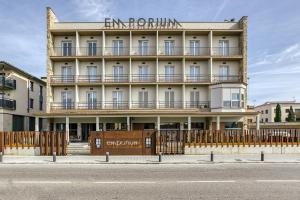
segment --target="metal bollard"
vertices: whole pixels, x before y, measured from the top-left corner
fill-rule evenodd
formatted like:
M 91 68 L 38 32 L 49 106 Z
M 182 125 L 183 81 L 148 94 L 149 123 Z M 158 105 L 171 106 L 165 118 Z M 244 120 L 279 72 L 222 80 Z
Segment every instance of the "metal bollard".
M 0 161 L 2 164 L 3 160 L 3 152 L 0 152 Z
M 265 152 L 261 151 L 261 161 L 264 161 L 264 153 Z
M 159 162 L 162 162 L 162 152 L 159 152 Z
M 210 156 L 210 161 L 213 162 L 214 162 L 214 155 L 212 150 Z
M 106 162 L 109 162 L 109 152 L 106 152 Z
M 56 152 L 53 152 L 53 162 L 56 162 Z

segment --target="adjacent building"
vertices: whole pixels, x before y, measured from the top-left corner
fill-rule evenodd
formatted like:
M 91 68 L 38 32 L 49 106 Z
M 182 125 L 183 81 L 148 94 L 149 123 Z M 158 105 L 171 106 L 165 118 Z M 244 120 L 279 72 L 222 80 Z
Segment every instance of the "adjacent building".
M 43 119 L 39 118 L 35 119 L 34 113 L 39 112 L 45 112 L 46 107 L 46 103 L 45 99 L 46 95 L 46 82 L 4 61 L 0 61 L 0 127 L 0 131 L 30 131 L 39 130 L 43 129 Z
M 247 17 L 242 17 L 239 21 L 213 22 L 180 22 L 164 19 L 146 19 L 130 19 L 128 23 L 113 19 L 107 19 L 103 22 L 59 22 L 51 8 L 47 8 L 47 106 L 46 113 L 37 113 L 37 116 L 47 118 L 49 130 L 65 130 L 69 141 L 86 141 L 91 130 L 129 130 L 152 129 L 206 129 L 247 128 L 247 117 L 255 116 L 256 112 L 247 110 Z

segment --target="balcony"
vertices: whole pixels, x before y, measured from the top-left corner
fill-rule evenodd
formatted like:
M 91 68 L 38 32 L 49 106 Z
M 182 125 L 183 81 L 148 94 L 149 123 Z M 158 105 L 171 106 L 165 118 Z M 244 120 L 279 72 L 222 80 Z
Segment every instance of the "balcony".
M 71 57 L 76 55 L 76 48 L 74 47 L 66 47 L 68 48 L 60 47 L 54 47 L 50 55 L 52 56 L 63 57 Z
M 208 75 L 193 75 L 187 74 L 186 77 L 186 82 L 195 83 L 203 83 L 210 82 L 210 76 Z
M 127 74 L 114 75 L 112 74 L 109 74 L 105 75 L 105 82 L 118 83 L 124 83 L 129 82 L 129 75 Z
M 149 82 L 155 82 L 156 80 L 155 74 L 133 74 L 131 75 L 132 77 L 132 82 L 138 82 L 142 83 Z
M 73 102 L 52 102 L 51 105 L 51 109 L 54 110 L 70 110 L 75 109 L 75 103 Z
M 80 83 L 100 83 L 102 82 L 102 78 L 101 75 L 78 75 L 77 78 L 77 82 Z
M 129 47 L 105 47 L 105 50 L 104 55 L 107 56 L 129 56 Z
M 97 101 L 93 102 L 80 102 L 77 104 L 77 108 L 81 110 L 97 110 L 102 109 L 102 103 Z
M 102 56 L 102 48 L 100 47 L 95 47 L 93 48 L 89 47 L 80 47 L 79 50 L 79 56 L 86 56 L 91 57 Z
M 0 89 L 16 89 L 16 80 L 11 79 L 4 76 L 0 76 Z
M 181 101 L 159 101 L 158 104 L 159 108 L 162 109 L 181 109 L 183 106 L 183 102 Z
M 66 84 L 75 83 L 75 75 L 70 75 L 66 76 L 60 75 L 54 75 L 50 76 L 50 83 L 62 84 Z
M 9 99 L 5 98 L 1 98 L 0 101 L 0 108 L 5 109 L 11 110 L 15 110 L 16 108 L 16 100 Z
M 159 74 L 158 80 L 160 81 L 158 82 L 182 82 L 182 74 L 175 74 L 169 75 L 163 74 Z
M 131 55 L 136 56 L 155 56 L 156 54 L 156 47 L 132 47 L 131 51 Z
M 185 103 L 185 107 L 189 109 L 189 108 L 204 109 L 208 109 L 209 107 L 209 101 L 186 101 Z
M 156 106 L 156 102 L 154 101 L 132 101 L 131 106 L 134 109 L 154 109 Z
M 104 107 L 105 109 L 109 109 L 124 110 L 129 109 L 129 105 L 128 101 L 105 101 L 104 103 Z
M 186 47 L 185 51 L 185 55 L 188 56 L 209 56 L 210 54 L 210 48 L 208 47 Z
M 229 75 L 225 76 L 219 75 L 213 75 L 213 82 L 217 83 L 230 82 L 240 82 L 241 80 L 241 76 L 237 75 Z
M 157 55 L 158 53 L 158 56 L 162 56 L 160 55 L 167 56 L 178 56 L 183 55 L 183 48 L 181 47 L 170 47 L 172 48 L 159 47 L 158 51 Z
M 226 48 L 220 47 L 213 47 L 212 50 L 212 55 L 215 56 L 225 57 L 232 56 L 241 56 L 242 54 L 241 48 L 239 47 L 230 47 Z

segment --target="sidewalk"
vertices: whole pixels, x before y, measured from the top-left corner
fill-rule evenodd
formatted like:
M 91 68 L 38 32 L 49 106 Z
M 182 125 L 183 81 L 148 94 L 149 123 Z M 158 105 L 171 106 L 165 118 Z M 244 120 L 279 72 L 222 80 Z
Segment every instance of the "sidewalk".
M 210 162 L 210 155 L 162 155 L 162 162 L 158 163 L 158 156 L 109 156 L 109 162 L 106 162 L 105 156 L 57 156 L 55 163 L 53 161 L 51 156 L 4 156 L 1 164 L 200 164 L 219 163 L 300 163 L 300 154 L 265 154 L 264 159 L 266 160 L 263 162 L 259 161 L 261 160 L 260 154 L 238 154 L 232 155 L 214 155 L 214 162 Z

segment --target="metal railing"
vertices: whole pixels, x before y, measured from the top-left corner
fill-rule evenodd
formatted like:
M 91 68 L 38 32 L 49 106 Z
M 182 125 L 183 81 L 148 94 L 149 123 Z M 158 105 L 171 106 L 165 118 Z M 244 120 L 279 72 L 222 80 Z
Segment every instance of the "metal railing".
M 1 77 L 0 75 L 0 88 L 5 89 L 16 89 L 16 80 L 9 78 L 6 77 L 2 75 Z
M 210 106 L 209 101 L 186 101 L 185 103 L 185 107 L 187 108 L 191 108 L 204 109 L 208 109 Z
M 113 75 L 115 74 L 106 74 L 105 77 L 105 82 L 117 82 L 115 83 L 129 82 L 129 75 L 127 74 Z
M 156 78 L 155 74 L 133 74 L 131 75 L 132 79 L 132 82 L 155 82 Z
M 75 83 L 75 79 L 76 81 L 75 77 L 77 76 L 73 75 L 67 75 L 69 76 L 60 75 L 53 75 L 51 76 L 50 77 L 50 82 L 53 83 Z
M 94 101 L 96 102 L 81 102 L 77 103 L 77 107 L 78 109 L 89 110 L 97 110 L 102 109 L 102 103 L 98 101 Z
M 186 82 L 210 82 L 210 75 L 193 75 L 187 74 L 186 77 Z
M 238 56 L 242 55 L 242 52 L 240 47 L 230 47 L 226 48 L 220 47 L 213 47 L 212 50 L 212 55 L 215 56 Z
M 131 108 L 136 109 L 152 109 L 156 107 L 156 101 L 132 101 L 131 104 Z
M 102 76 L 100 75 L 78 75 L 77 78 L 77 82 L 88 83 L 97 83 L 102 82 Z
M 75 56 L 76 54 L 76 48 L 74 47 L 53 47 L 52 52 L 50 55 L 53 56 L 57 56 L 66 57 Z
M 94 47 L 96 48 L 90 47 L 80 47 L 79 46 L 78 51 L 79 56 L 102 56 L 102 47 Z
M 209 56 L 210 54 L 210 48 L 208 47 L 186 47 L 185 50 L 185 55 L 190 56 Z
M 237 82 L 241 81 L 241 76 L 239 75 L 229 75 L 225 76 L 221 75 L 213 75 L 213 82 Z
M 155 56 L 156 54 L 156 47 L 148 46 L 150 47 L 143 47 L 145 48 L 139 47 L 132 47 L 131 50 L 131 55 L 136 56 L 134 55 L 143 56 L 152 56 L 150 55 Z
M 51 109 L 54 110 L 70 110 L 75 109 L 75 103 L 73 102 L 52 102 L 51 105 Z
M 159 47 L 158 50 L 157 54 L 158 56 L 162 55 L 166 56 L 170 56 L 183 55 L 183 48 L 181 47 L 166 48 L 163 46 L 161 47 Z
M 129 56 L 130 52 L 129 51 L 129 47 L 105 47 L 105 50 L 104 55 L 107 56 Z
M 16 100 L 4 98 L 5 99 L 1 98 L 0 101 L 0 108 L 12 110 L 15 110 L 16 108 Z
M 158 101 L 158 105 L 160 109 L 161 108 L 166 109 L 164 108 L 172 109 L 176 109 L 183 108 L 183 102 L 181 101 L 172 101 L 168 102 L 164 101 Z
M 105 101 L 104 104 L 104 108 L 107 109 L 118 109 L 122 110 L 123 109 L 129 109 L 129 105 L 128 101 Z
M 158 77 L 159 82 L 182 82 L 183 80 L 182 74 L 175 74 L 169 75 L 163 74 L 159 74 Z

